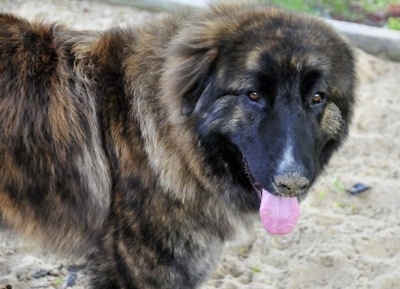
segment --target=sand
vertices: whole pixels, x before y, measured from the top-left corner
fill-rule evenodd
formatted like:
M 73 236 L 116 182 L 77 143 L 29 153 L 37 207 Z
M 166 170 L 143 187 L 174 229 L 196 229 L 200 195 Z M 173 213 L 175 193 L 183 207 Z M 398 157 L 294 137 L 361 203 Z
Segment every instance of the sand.
M 311 191 L 308 198 L 301 206 L 302 213 L 297 228 L 289 236 L 277 237 L 268 235 L 258 223 L 250 244 L 227 249 L 218 268 L 202 289 L 222 288 L 227 289 L 241 289 L 369 288 L 400 289 L 400 273 L 398 269 L 400 262 L 400 105 L 400 65 L 357 51 L 359 59 L 358 70 L 360 81 L 358 96 L 358 106 L 349 139 L 332 161 L 328 169 Z M 38 17 L 69 24 L 75 28 L 103 29 L 113 25 L 124 25 L 151 17 L 148 12 L 139 12 L 129 8 L 84 1 L 68 0 L 25 1 L 0 0 L 0 11 L 11 11 L 30 18 Z M 74 277 L 67 261 L 54 260 L 53 256 L 37 255 L 30 243 L 23 243 L 16 237 L 10 238 L 0 235 L 0 289 L 9 284 L 14 288 L 66 288 L 66 281 Z M 352 196 L 345 190 L 359 181 L 371 187 L 367 192 Z M 80 269 L 73 289 L 85 288 L 85 269 Z

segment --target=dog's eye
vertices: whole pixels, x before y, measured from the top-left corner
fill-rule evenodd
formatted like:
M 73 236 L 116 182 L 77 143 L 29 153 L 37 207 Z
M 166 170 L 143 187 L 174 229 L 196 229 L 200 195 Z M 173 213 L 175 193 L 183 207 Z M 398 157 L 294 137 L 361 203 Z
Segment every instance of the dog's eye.
M 325 99 L 323 93 L 315 93 L 311 99 L 311 104 L 314 105 L 322 103 L 324 100 Z
M 251 91 L 247 93 L 247 97 L 248 96 L 250 100 L 255 101 L 257 101 L 261 98 L 260 97 L 258 93 L 254 91 Z

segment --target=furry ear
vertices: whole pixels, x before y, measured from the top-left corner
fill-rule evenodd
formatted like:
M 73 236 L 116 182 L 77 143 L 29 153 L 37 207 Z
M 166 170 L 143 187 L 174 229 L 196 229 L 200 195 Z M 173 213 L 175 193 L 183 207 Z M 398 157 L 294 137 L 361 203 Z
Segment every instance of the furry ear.
M 178 101 L 182 114 L 187 115 L 191 114 L 194 110 L 197 102 L 210 82 L 215 68 L 215 63 L 218 57 L 218 48 L 216 31 L 210 29 L 209 24 L 203 24 L 194 29 L 181 31 L 177 38 L 172 42 L 166 52 L 166 61 L 162 80 L 164 92 L 169 101 Z
M 175 41 L 168 50 L 168 54 L 164 76 L 164 92 L 170 101 L 173 97 L 180 105 L 181 113 L 185 115 L 191 114 L 196 106 L 196 104 L 206 88 L 210 83 L 214 68 L 213 66 L 218 54 L 217 48 L 211 47 L 201 47 L 201 44 L 194 45 L 187 40 Z
M 237 5 L 234 10 L 231 3 L 228 10 L 223 4 L 218 5 L 210 4 L 210 9 L 192 19 L 186 19 L 187 22 L 183 29 L 179 31 L 165 51 L 165 64 L 163 72 L 162 86 L 164 99 L 167 103 L 172 102 L 169 108 L 174 111 L 177 106 L 181 109 L 180 114 L 189 115 L 194 111 L 197 102 L 209 83 L 213 81 L 215 86 L 217 77 L 216 68 L 216 64 L 222 48 L 226 42 L 230 40 L 238 31 L 238 27 L 242 24 L 235 15 L 243 13 L 243 5 Z

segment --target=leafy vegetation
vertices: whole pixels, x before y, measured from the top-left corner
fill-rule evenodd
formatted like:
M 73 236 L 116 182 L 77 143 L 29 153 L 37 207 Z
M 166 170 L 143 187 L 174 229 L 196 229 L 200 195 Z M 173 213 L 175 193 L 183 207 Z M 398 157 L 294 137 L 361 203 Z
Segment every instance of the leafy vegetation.
M 261 1 L 272 5 L 281 7 L 286 9 L 298 11 L 335 19 L 360 23 L 377 26 L 385 26 L 391 29 L 395 29 L 400 30 L 400 0 L 261 0 Z
M 398 30 L 400 31 L 400 18 L 390 17 L 388 20 L 387 26 L 389 29 Z

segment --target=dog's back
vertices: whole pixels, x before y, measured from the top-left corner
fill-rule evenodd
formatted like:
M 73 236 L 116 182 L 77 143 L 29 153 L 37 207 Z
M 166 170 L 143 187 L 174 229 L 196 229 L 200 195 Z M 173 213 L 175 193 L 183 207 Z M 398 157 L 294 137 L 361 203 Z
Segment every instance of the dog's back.
M 4 13 L 0 18 L 0 212 L 0 216 L 6 226 L 28 233 L 31 237 L 45 239 L 47 246 L 53 243 L 56 248 L 66 247 L 78 250 L 89 235 L 96 234 L 104 220 L 110 201 L 110 183 L 107 162 L 100 142 L 94 84 L 90 81 L 75 68 L 80 65 L 79 53 L 84 53 L 84 49 L 79 50 L 79 35 L 60 27 L 28 22 Z M 87 34 L 84 39 L 91 39 Z

